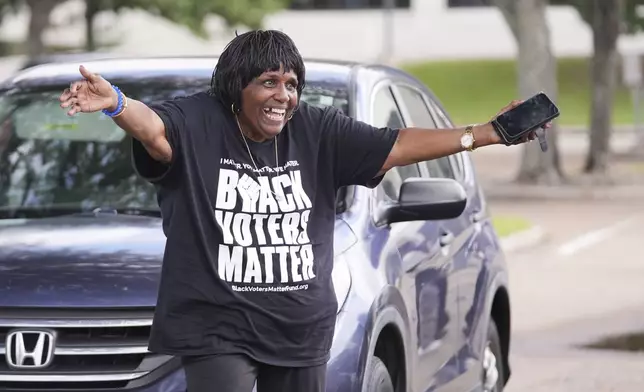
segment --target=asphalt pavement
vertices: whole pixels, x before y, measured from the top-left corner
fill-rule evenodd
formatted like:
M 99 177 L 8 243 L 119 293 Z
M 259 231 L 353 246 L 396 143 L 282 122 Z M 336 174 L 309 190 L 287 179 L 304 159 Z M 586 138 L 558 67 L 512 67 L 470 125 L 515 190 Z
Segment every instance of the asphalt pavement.
M 570 201 L 566 202 L 496 203 L 491 206 L 493 213 L 522 214 L 545 229 L 547 237 L 539 246 L 508 255 L 512 307 L 513 337 L 511 351 L 513 375 L 506 389 L 510 392 L 550 392 L 599 391 L 640 392 L 644 390 L 644 352 L 590 349 L 585 347 L 606 337 L 644 331 L 644 258 L 641 248 L 644 237 L 644 200 L 619 203 Z

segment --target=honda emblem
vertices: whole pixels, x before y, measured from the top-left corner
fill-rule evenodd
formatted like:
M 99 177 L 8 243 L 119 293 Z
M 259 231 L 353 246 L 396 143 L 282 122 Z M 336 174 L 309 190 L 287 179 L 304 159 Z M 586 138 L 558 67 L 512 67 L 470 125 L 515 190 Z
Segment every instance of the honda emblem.
M 5 349 L 6 360 L 9 367 L 15 369 L 41 369 L 50 365 L 53 359 L 55 339 L 55 334 L 53 331 L 41 330 L 19 330 L 12 331 L 7 335 Z

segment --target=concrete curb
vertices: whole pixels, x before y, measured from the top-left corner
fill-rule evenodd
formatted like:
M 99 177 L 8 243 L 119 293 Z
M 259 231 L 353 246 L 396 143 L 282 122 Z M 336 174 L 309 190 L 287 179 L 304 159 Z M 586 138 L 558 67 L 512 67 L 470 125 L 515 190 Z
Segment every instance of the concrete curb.
M 523 230 L 517 233 L 501 238 L 500 242 L 502 248 L 505 253 L 513 253 L 537 246 L 545 241 L 546 237 L 546 233 L 541 226 L 535 226 L 529 229 Z

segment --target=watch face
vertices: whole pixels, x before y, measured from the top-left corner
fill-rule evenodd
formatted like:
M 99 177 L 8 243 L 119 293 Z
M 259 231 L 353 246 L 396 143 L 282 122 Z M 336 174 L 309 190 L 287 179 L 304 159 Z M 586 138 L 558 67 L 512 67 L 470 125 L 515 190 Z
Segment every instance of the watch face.
M 468 148 L 472 145 L 473 141 L 473 139 L 472 135 L 468 134 L 466 134 L 461 137 L 461 143 L 463 147 Z

